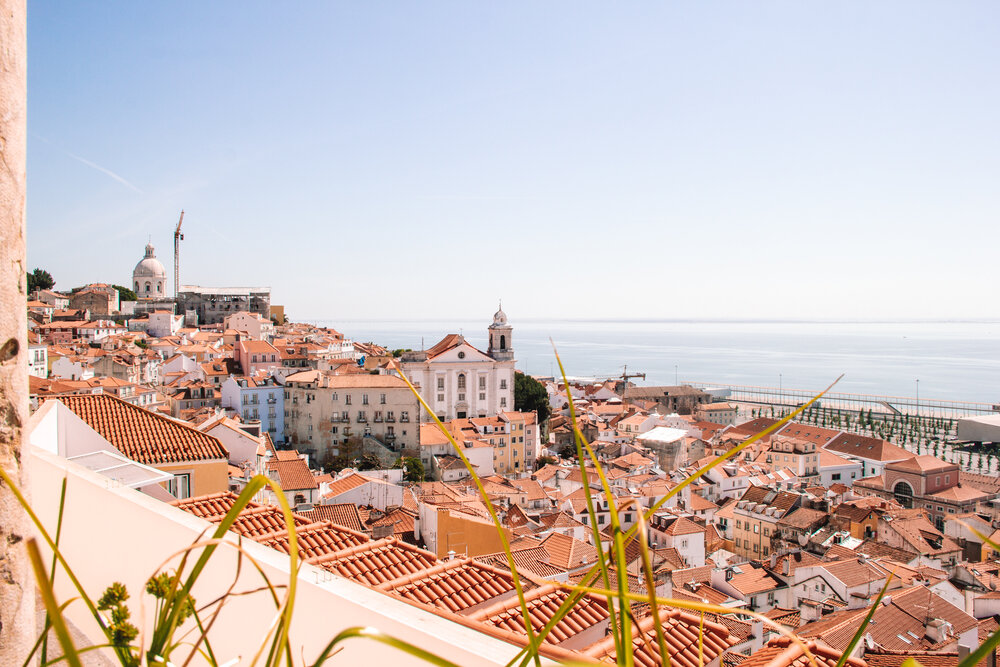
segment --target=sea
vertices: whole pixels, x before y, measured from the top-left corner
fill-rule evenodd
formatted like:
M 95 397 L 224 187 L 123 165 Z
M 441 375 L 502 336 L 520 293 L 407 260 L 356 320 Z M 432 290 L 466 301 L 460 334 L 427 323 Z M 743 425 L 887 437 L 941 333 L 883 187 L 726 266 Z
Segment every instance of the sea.
M 672 385 L 677 383 L 757 385 L 818 392 L 842 374 L 835 391 L 846 392 L 1000 404 L 1000 321 L 914 321 L 910 322 L 637 320 L 511 320 L 517 369 L 538 376 L 557 376 L 556 349 L 569 376 L 603 378 L 643 372 L 646 377 L 631 380 L 639 385 Z M 306 320 L 334 328 L 355 341 L 373 341 L 390 349 L 430 347 L 449 333 L 462 333 L 472 345 L 486 351 L 488 321 L 427 320 L 415 321 Z

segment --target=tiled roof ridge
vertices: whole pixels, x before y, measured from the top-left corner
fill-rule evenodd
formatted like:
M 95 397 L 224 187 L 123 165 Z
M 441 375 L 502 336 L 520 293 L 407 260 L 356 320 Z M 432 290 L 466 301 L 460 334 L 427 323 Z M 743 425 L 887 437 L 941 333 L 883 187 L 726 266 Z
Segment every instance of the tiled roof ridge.
M 304 534 L 318 531 L 327 528 L 332 528 L 337 531 L 347 533 L 356 538 L 360 539 L 364 542 L 370 541 L 370 538 L 365 534 L 345 526 L 342 526 L 326 520 L 321 520 L 304 524 L 295 528 L 295 532 L 297 537 Z M 287 526 L 285 529 L 264 533 L 254 537 L 255 541 L 264 542 L 291 537 Z M 301 517 L 305 522 L 310 520 L 305 517 Z M 293 514 L 293 517 L 299 516 Z
M 729 635 L 729 629 L 724 625 L 705 619 L 686 610 L 674 608 L 666 611 L 660 610 L 660 617 L 661 623 L 665 624 L 671 620 L 675 620 L 686 625 L 702 628 L 706 635 L 712 630 L 728 641 Z M 585 655 L 592 657 L 604 656 L 614 649 L 616 637 L 609 636 L 580 651 Z M 655 622 L 653 616 L 649 615 L 632 625 L 633 638 L 640 634 L 645 632 L 652 628 Z M 668 629 L 664 628 L 665 632 L 669 633 Z
M 469 615 L 468 618 L 475 620 L 483 621 L 493 616 L 506 612 L 513 608 L 520 608 L 520 600 L 515 596 L 510 598 L 500 600 Z M 562 589 L 550 583 L 544 583 L 537 587 L 524 593 L 525 604 L 529 605 L 535 600 L 558 591 Z

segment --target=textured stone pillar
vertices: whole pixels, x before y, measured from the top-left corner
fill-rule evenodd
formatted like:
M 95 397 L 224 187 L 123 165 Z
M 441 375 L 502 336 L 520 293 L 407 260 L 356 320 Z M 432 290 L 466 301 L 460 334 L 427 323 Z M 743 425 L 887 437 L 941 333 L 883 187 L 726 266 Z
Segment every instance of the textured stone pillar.
M 25 230 L 26 112 L 26 0 L 0 0 L 0 466 L 25 489 L 25 474 L 21 452 L 23 426 L 28 414 Z M 35 639 L 35 596 L 25 550 L 25 537 L 30 535 L 25 514 L 5 484 L 0 489 L 0 636 L 0 665 L 20 665 Z

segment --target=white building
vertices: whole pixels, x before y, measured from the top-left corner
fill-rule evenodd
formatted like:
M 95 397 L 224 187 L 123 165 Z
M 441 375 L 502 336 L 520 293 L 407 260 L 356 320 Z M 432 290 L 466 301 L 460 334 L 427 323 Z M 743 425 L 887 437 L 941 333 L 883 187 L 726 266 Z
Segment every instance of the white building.
M 257 313 L 253 313 L 246 311 L 239 311 L 225 317 L 224 322 L 224 329 L 228 330 L 231 329 L 242 332 L 247 334 L 250 339 L 257 340 L 262 340 L 270 342 L 274 335 L 274 325 L 270 320 Z
M 133 288 L 139 298 L 153 298 L 166 296 L 166 272 L 164 266 L 155 256 L 154 246 L 150 242 L 145 249 L 145 256 L 135 267 L 133 271 Z
M 514 409 L 514 357 L 512 343 L 512 329 L 503 310 L 498 310 L 489 329 L 489 349 L 484 353 L 468 343 L 462 335 L 450 334 L 427 351 L 405 353 L 402 358 L 402 370 L 411 383 L 420 387 L 421 395 L 437 416 L 444 421 L 460 418 L 486 417 Z M 430 421 L 430 416 L 422 413 L 423 421 Z
M 147 334 L 154 337 L 161 338 L 174 335 L 183 327 L 183 316 L 174 314 L 170 311 L 154 311 L 149 314 L 146 329 Z
M 48 347 L 44 344 L 29 344 L 28 367 L 28 375 L 41 378 L 47 378 L 48 374 Z

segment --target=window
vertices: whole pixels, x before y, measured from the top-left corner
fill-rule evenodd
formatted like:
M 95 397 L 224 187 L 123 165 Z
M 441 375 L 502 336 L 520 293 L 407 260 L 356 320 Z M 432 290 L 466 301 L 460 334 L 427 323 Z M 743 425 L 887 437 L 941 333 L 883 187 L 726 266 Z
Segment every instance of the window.
M 756 534 L 760 533 L 759 532 L 759 528 L 760 528 L 759 524 L 754 524 L 753 528 L 753 532 Z
M 380 404 L 386 404 L 386 394 L 382 393 L 381 395 L 380 393 Z
M 685 549 L 688 545 L 688 540 L 686 539 L 682 539 L 681 542 L 680 546 Z
M 331 396 L 331 398 L 333 401 L 337 401 L 338 400 L 338 396 L 337 392 L 333 392 Z
M 444 401 L 444 394 L 438 394 L 437 397 L 437 401 L 442 402 Z
M 950 482 L 950 474 L 946 475 L 945 476 L 945 484 L 949 484 Z
M 403 411 L 401 412 L 401 416 L 400 418 L 402 422 L 408 422 L 409 420 L 407 411 Z
M 758 553 L 759 551 L 759 545 L 755 543 L 753 546 L 753 551 L 754 553 Z
M 369 401 L 368 400 L 368 394 L 363 394 L 362 397 L 362 404 L 364 405 L 368 405 Z
M 507 388 L 507 383 L 506 379 L 502 379 L 500 382 L 500 389 L 502 390 L 506 390 Z
M 486 377 L 484 376 L 480 376 L 479 379 L 479 390 L 484 391 L 486 390 Z
M 437 377 L 437 388 L 439 391 L 443 391 L 445 386 L 444 378 L 443 377 L 439 377 L 438 379 Z
M 486 393 L 484 392 L 480 392 L 479 395 L 479 400 L 481 401 L 485 401 L 486 399 Z
M 466 378 L 465 374 L 458 374 L 458 390 L 463 392 L 466 388 Z
M 190 497 L 191 493 L 190 478 L 190 474 L 175 474 L 173 478 L 167 482 L 167 491 L 177 499 L 184 499 Z
M 507 405 L 506 397 L 501 397 L 500 406 L 502 407 L 506 407 Z
M 352 403 L 351 396 L 352 395 L 349 394 L 345 395 L 345 404 L 347 405 L 351 405 Z

